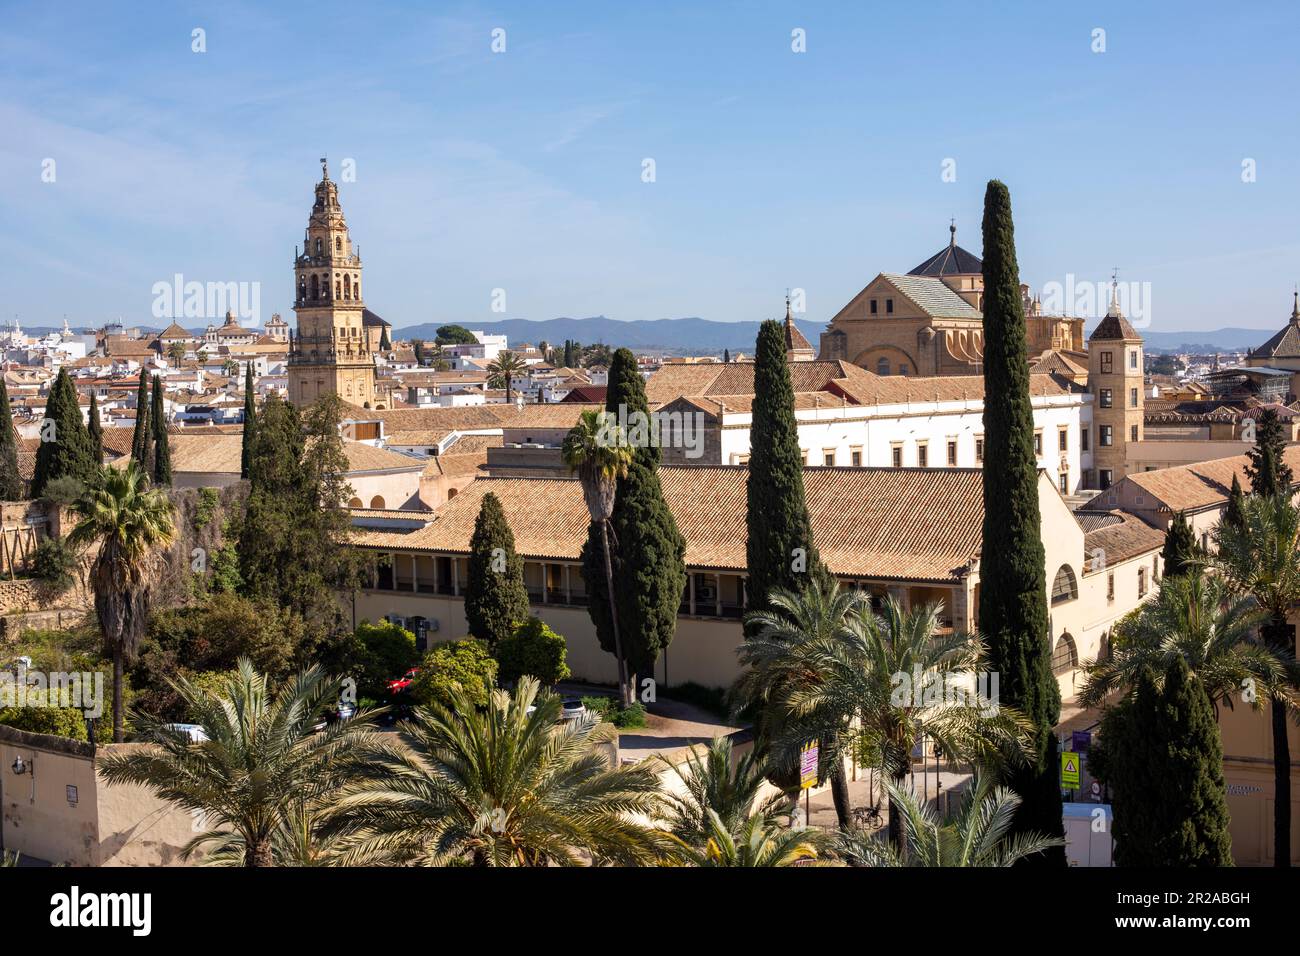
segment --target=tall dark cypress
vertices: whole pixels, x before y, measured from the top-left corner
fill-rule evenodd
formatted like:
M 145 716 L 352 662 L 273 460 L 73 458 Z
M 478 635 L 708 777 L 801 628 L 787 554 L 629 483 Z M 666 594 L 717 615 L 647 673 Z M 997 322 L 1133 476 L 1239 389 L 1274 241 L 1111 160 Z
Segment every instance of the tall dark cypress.
M 391 350 L 392 348 L 387 326 L 383 326 L 379 346 L 380 351 L 386 352 Z
M 1255 447 L 1247 453 L 1249 460 L 1246 470 L 1247 477 L 1251 480 L 1253 494 L 1268 496 L 1289 492 L 1294 479 L 1291 470 L 1285 461 L 1284 454 L 1287 442 L 1280 420 L 1273 409 L 1263 409 L 1255 422 Z
M 103 462 L 103 433 L 96 396 L 92 389 L 88 415 L 88 432 L 91 443 L 91 449 L 95 462 L 100 466 Z
M 747 606 L 751 610 L 767 607 L 768 594 L 777 587 L 798 591 L 805 585 L 818 563 L 804 492 L 803 464 L 794 412 L 794 396 L 786 353 L 783 323 L 771 319 L 761 324 L 756 345 L 750 455 L 747 480 Z
M 150 465 L 152 432 L 149 426 L 149 391 L 147 370 L 142 366 L 137 393 L 135 423 L 132 444 L 132 457 L 141 471 L 146 475 L 151 475 L 152 471 Z
M 89 484 L 99 469 L 93 458 L 90 437 L 81 414 L 77 391 L 66 369 L 60 370 L 53 384 L 47 402 L 45 418 L 41 424 L 39 445 L 32 484 L 32 498 L 42 497 L 50 481 L 70 476 L 85 484 Z
M 164 412 L 161 377 L 154 376 L 150 416 L 153 432 L 154 450 L 152 466 L 153 483 L 160 487 L 171 485 L 172 479 L 167 421 Z
M 657 468 L 663 454 L 652 430 L 648 400 L 634 354 L 624 347 L 615 352 L 609 371 L 606 409 L 627 424 L 628 438 L 637 445 L 627 475 L 618 481 L 611 521 L 611 554 L 622 649 L 626 660 L 629 686 L 636 690 L 639 677 L 649 677 L 662 651 L 670 644 L 675 633 L 682 594 L 686 586 L 685 543 L 664 497 Z M 590 582 L 588 608 L 603 650 L 615 653 L 599 526 L 592 524 L 582 552 L 584 581 Z
M 1008 783 L 1024 800 L 1016 815 L 1013 832 L 1035 831 L 1052 836 L 1063 836 L 1062 803 L 1058 778 L 1058 747 L 1055 732 L 1060 706 L 1059 687 L 1051 671 L 1044 548 L 1042 534 L 1024 319 L 1009 192 L 1004 183 L 994 180 L 987 185 L 983 223 L 984 347 L 985 404 L 983 412 L 985 459 L 992 466 L 982 469 L 985 510 L 980 568 L 979 624 L 989 650 L 989 668 L 999 675 L 1001 703 L 1021 711 L 1033 724 L 1033 750 L 1029 763 L 1012 771 Z M 1059 848 L 1032 859 L 1048 865 L 1065 866 L 1064 850 Z
M 1197 570 L 1196 562 L 1204 557 L 1204 553 L 1197 542 L 1192 527 L 1188 522 L 1184 512 L 1179 511 L 1174 516 L 1167 531 L 1161 558 L 1165 576 L 1176 576 Z
M 1222 520 L 1235 527 L 1240 528 L 1244 527 L 1246 522 L 1244 507 L 1245 497 L 1236 473 L 1234 473 L 1228 500 Z
M 1124 867 L 1216 867 L 1233 866 L 1221 738 L 1214 709 L 1200 682 L 1190 674 L 1184 657 L 1175 654 L 1166 669 L 1162 687 L 1149 667 L 1141 670 L 1131 695 L 1105 712 L 1098 743 L 1089 756 L 1089 770 L 1110 787 L 1114 809 L 1115 863 Z
M 528 598 L 523 578 L 523 562 L 515 549 L 514 537 L 499 500 L 495 494 L 489 492 L 483 496 L 471 539 L 464 607 L 471 636 L 486 641 L 493 649 L 529 617 Z
M 246 366 L 244 411 L 243 418 L 241 450 L 241 478 L 245 479 L 249 478 L 251 458 L 257 423 L 256 418 L 255 388 L 253 370 L 253 364 L 250 360 Z
M 3 377 L 0 374 L 0 501 L 17 501 L 23 498 L 23 482 L 19 470 L 17 456 L 17 436 L 13 425 L 12 410 Z

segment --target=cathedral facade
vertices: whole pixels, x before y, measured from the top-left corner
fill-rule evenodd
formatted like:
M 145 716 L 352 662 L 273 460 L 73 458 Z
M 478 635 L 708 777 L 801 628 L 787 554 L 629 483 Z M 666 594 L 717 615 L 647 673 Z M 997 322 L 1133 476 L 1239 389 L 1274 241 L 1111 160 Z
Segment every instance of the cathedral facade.
M 338 199 L 338 186 L 328 177 L 328 168 L 322 159 L 322 178 L 315 188 L 315 200 L 305 234 L 305 245 L 301 251 L 294 249 L 296 335 L 289 336 L 288 384 L 290 401 L 301 408 L 331 394 L 360 407 L 375 406 L 375 357 L 365 327 L 361 284 L 362 262 L 354 246 Z

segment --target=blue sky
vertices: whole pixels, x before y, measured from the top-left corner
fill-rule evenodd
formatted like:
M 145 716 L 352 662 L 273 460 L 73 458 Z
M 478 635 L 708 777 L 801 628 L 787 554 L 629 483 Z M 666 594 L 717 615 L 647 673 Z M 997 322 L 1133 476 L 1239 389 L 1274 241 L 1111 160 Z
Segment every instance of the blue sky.
M 341 183 L 343 207 L 365 262 L 366 303 L 400 328 L 421 322 L 588 316 L 753 320 L 780 314 L 786 287 L 806 289 L 808 320 L 826 321 L 879 271 L 906 271 L 946 243 L 949 217 L 957 218 L 958 241 L 977 254 L 984 182 L 1001 177 L 1012 189 L 1022 281 L 1105 280 L 1116 265 L 1123 280 L 1150 282 L 1152 329 L 1275 328 L 1285 321 L 1300 272 L 1300 167 L 1295 108 L 1300 11 L 1296 4 L 798 3 L 318 3 L 148 4 L 6 3 L 0 51 L 0 243 L 7 295 L 0 317 L 30 325 L 151 321 L 152 285 L 180 271 L 188 280 L 261 283 L 262 318 L 290 312 L 292 247 L 302 239 L 321 156 L 355 160 L 356 181 Z M 193 28 L 205 29 L 207 53 L 190 52 Z M 791 52 L 793 29 L 806 30 L 807 52 Z M 493 289 L 506 290 L 506 313 L 492 312 Z M 506 52 L 491 52 L 493 29 L 505 29 Z M 1255 160 L 1257 181 L 1242 183 L 1242 160 Z M 56 160 L 56 182 L 40 181 L 45 158 Z M 1106 52 L 1093 53 L 1093 29 L 1105 29 Z M 942 182 L 942 162 L 956 160 L 956 182 Z M 655 160 L 655 182 L 641 181 L 644 158 Z

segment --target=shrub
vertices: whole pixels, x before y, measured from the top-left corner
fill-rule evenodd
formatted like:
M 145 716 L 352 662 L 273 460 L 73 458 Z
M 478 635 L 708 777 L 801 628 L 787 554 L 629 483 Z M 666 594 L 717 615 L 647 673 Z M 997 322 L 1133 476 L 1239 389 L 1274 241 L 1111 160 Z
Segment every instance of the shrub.
M 402 675 L 419 661 L 415 637 L 413 633 L 395 624 L 384 621 L 374 624 L 364 621 L 356 629 L 355 636 L 360 645 L 360 673 L 358 679 L 358 691 L 360 695 L 375 697 L 383 696 L 387 682 Z
M 484 642 L 470 638 L 461 641 L 449 642 L 438 645 L 425 656 L 420 665 L 420 673 L 410 689 L 413 698 L 417 703 L 426 704 L 437 701 L 448 707 L 452 705 L 450 691 L 454 688 L 459 689 L 475 707 L 486 707 L 490 690 L 495 686 L 498 667 L 497 661 L 490 656 Z
M 536 677 L 543 686 L 550 686 L 569 677 L 571 672 L 566 663 L 566 640 L 534 615 L 520 625 L 498 645 L 496 655 L 500 665 L 500 680 L 511 683 L 526 675 Z
M 82 711 L 75 707 L 43 706 L 49 692 L 29 686 L 26 691 L 26 706 L 0 707 L 0 725 L 9 726 L 27 732 L 52 735 L 85 742 L 89 740 L 85 718 Z M 96 726 L 96 739 L 101 742 L 111 741 L 113 729 L 111 697 L 105 702 L 105 709 Z
M 78 558 L 75 550 L 67 545 L 64 540 L 55 538 L 44 538 L 37 547 L 31 560 L 31 571 L 32 575 L 59 590 L 63 590 L 74 584 L 74 572 L 77 566 Z
M 596 714 L 600 720 L 611 723 L 619 729 L 641 728 L 646 726 L 646 710 L 640 702 L 635 702 L 625 709 L 613 698 L 602 696 L 583 696 L 581 701 L 587 710 Z
M 65 475 L 47 482 L 41 496 L 41 500 L 54 504 L 64 506 L 71 505 L 77 501 L 85 494 L 86 488 L 84 482 L 72 475 Z
M 202 487 L 198 489 L 196 505 L 192 521 L 195 530 L 201 530 L 211 521 L 217 510 L 220 498 L 220 492 L 217 488 Z

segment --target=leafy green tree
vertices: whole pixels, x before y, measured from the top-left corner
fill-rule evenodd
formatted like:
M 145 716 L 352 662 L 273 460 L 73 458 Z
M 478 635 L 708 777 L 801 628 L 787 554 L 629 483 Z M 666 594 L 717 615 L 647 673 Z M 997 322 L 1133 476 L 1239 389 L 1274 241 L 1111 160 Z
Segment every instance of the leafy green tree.
M 409 691 L 417 702 L 428 705 L 438 701 L 449 707 L 459 698 L 475 707 L 486 707 L 497 678 L 498 665 L 482 641 L 473 639 L 439 643 L 421 661 L 419 674 Z
M 519 625 L 512 634 L 500 643 L 495 651 L 500 667 L 501 681 L 514 682 L 525 676 L 533 676 L 544 686 L 549 686 L 568 678 L 571 673 L 566 661 L 567 647 L 565 639 L 534 615 Z
M 362 648 L 361 673 L 358 683 L 360 695 L 377 699 L 383 696 L 387 682 L 405 673 L 420 660 L 414 633 L 386 620 L 373 624 L 364 620 L 356 629 L 355 636 Z
M 1293 667 L 1297 649 L 1295 628 L 1290 622 L 1291 611 L 1300 601 L 1300 510 L 1290 502 L 1290 472 L 1277 478 L 1277 486 L 1288 490 L 1270 497 L 1253 494 L 1244 501 L 1241 526 L 1223 520 L 1212 532 L 1216 552 L 1213 565 L 1237 589 L 1253 597 L 1267 617 L 1260 627 L 1260 641 L 1289 667 Z M 1291 850 L 1291 780 L 1287 707 L 1295 707 L 1294 675 L 1290 681 L 1276 681 L 1269 686 L 1275 774 L 1274 837 L 1275 867 L 1289 867 Z
M 425 351 L 423 339 L 412 339 L 412 346 L 416 363 L 419 368 L 425 366 Z
M 145 476 L 151 476 L 153 472 L 152 452 L 153 446 L 149 415 L 150 406 L 149 391 L 149 377 L 146 369 L 142 365 L 136 397 L 136 414 L 132 444 L 132 458 Z
M 1063 838 L 1031 833 L 1009 834 L 1021 799 L 1007 787 L 994 787 L 992 776 L 978 771 L 971 784 L 963 791 L 961 801 L 955 812 L 941 820 L 930 805 L 921 803 L 913 789 L 903 787 L 896 781 L 887 783 L 892 813 L 899 812 L 906 837 L 907 854 L 900 854 L 893 844 L 883 843 L 860 830 L 840 834 L 835 847 L 840 856 L 855 865 L 871 867 L 1007 867 L 1064 845 Z
M 1221 740 L 1213 708 L 1201 682 L 1191 675 L 1183 658 L 1174 655 L 1168 662 L 1161 687 L 1150 667 L 1141 668 L 1131 695 L 1105 712 L 1099 737 L 1089 755 L 1089 770 L 1111 788 L 1114 811 L 1115 863 L 1120 866 L 1152 867 L 1232 866 Z
M 529 617 L 528 597 L 523 578 L 523 559 L 516 553 L 514 538 L 499 499 L 489 491 L 483 496 L 471 541 L 465 597 L 465 613 L 471 636 L 484 640 L 492 649 L 514 632 L 516 626 Z
M 106 651 L 113 658 L 113 684 L 114 742 L 124 741 L 124 717 L 122 701 L 124 666 L 135 656 L 147 626 L 152 601 L 158 552 L 170 545 L 176 535 L 171 504 L 161 490 L 148 490 L 146 480 L 132 461 L 125 470 L 104 465 L 93 488 L 74 507 L 78 521 L 67 539 L 72 547 L 99 546 L 90 568 L 90 582 Z
M 1266 497 L 1281 494 L 1289 494 L 1294 480 L 1292 472 L 1285 460 L 1287 439 L 1277 412 L 1270 408 L 1266 408 L 1261 411 L 1255 424 L 1255 445 L 1247 454 L 1249 461 L 1246 467 L 1246 474 L 1252 485 L 1252 494 Z
M 0 375 L 0 501 L 17 501 L 23 499 L 23 482 L 19 470 L 17 456 L 17 438 L 13 423 L 13 416 L 6 385 Z
M 1030 398 L 1023 304 L 1016 256 L 1009 190 L 995 179 L 987 185 L 983 220 L 984 360 L 985 393 L 999 400 L 984 403 L 985 459 L 1000 466 L 982 469 L 984 504 L 978 620 L 987 645 L 990 671 L 999 674 L 1001 701 L 1029 719 L 1034 728 L 1034 758 L 1024 767 L 1013 770 L 1007 783 L 1023 799 L 1012 832 L 1034 832 L 1056 837 L 1064 835 L 1055 728 L 1059 718 L 1060 690 L 1051 669 L 1045 562 L 1038 494 L 1039 474 L 1033 445 L 1034 425 Z M 1055 849 L 1032 859 L 1064 867 L 1064 851 Z
M 248 479 L 250 475 L 251 454 L 255 439 L 257 423 L 255 381 L 252 361 L 246 364 L 246 373 L 244 389 L 244 404 L 241 447 L 241 479 Z
M 284 855 L 283 831 L 292 828 L 306 803 L 331 800 L 356 766 L 355 756 L 378 736 L 369 723 L 375 712 L 364 712 L 316 731 L 322 709 L 340 699 L 341 682 L 313 666 L 276 687 L 243 658 L 236 673 L 224 679 L 216 691 L 205 690 L 183 677 L 175 681 L 190 720 L 201 728 L 208 741 L 198 745 L 168 722 L 143 713 L 134 717 L 138 736 L 154 747 L 114 751 L 101 757 L 100 774 L 109 785 L 135 784 L 206 821 L 208 828 L 184 846 L 183 859 L 210 848 L 221 863 L 238 850 L 246 867 L 263 867 L 300 861 Z
M 1165 543 L 1162 552 L 1161 559 L 1165 576 L 1176 576 L 1192 573 L 1198 573 L 1205 557 L 1204 551 L 1196 540 L 1194 532 L 1184 513 L 1179 511 L 1174 516 L 1166 533 Z
M 160 376 L 154 375 L 153 383 L 150 421 L 152 425 L 154 448 L 152 480 L 155 485 L 161 487 L 169 487 L 172 482 L 171 464 L 167 423 L 164 408 L 163 386 Z
M 440 346 L 444 345 L 475 344 L 477 340 L 474 334 L 459 324 L 448 324 L 439 327 L 436 331 L 436 344 Z
M 615 730 L 592 719 L 561 721 L 561 699 L 553 694 L 538 695 L 538 682 L 525 677 L 511 695 L 496 689 L 484 709 L 456 691 L 447 704 L 436 702 L 403 725 L 401 740 L 378 740 L 364 747 L 365 776 L 345 785 L 326 831 L 344 839 L 349 847 L 343 863 L 438 865 L 468 862 L 478 866 L 574 866 L 589 858 L 596 864 L 638 865 L 655 862 L 667 848 L 667 840 L 637 818 L 657 818 L 661 803 L 658 771 L 647 761 L 631 766 L 612 766 L 604 749 Z
M 68 477 L 80 482 L 83 487 L 88 486 L 98 473 L 99 465 L 94 458 L 90 435 L 83 420 L 76 389 L 66 369 L 62 367 L 56 377 L 47 400 L 45 417 L 41 424 L 40 437 L 31 489 L 33 499 L 42 497 L 49 483 L 58 479 Z
M 657 470 L 662 453 L 652 429 L 649 405 L 634 354 L 628 349 L 616 351 L 609 372 L 606 412 L 630 423 L 626 437 L 634 450 L 625 475 L 617 480 L 610 528 L 615 543 L 611 557 L 615 598 L 629 682 L 634 691 L 639 686 L 637 676 L 652 674 L 656 661 L 675 636 L 681 596 L 686 586 L 685 542 L 666 503 Z M 604 557 L 600 528 L 592 524 L 582 551 L 583 577 L 588 582 L 589 610 L 603 650 L 615 651 L 604 571 Z
M 610 618 L 620 689 L 620 701 L 625 708 L 634 702 L 634 688 L 630 681 L 619 621 L 609 538 L 609 525 L 614 506 L 618 480 L 626 476 L 633 458 L 632 451 L 617 421 L 606 412 L 586 410 L 566 436 L 562 448 L 562 457 L 570 471 L 576 472 L 581 485 L 592 526 L 599 529 Z
M 91 452 L 97 467 L 103 464 L 104 451 L 103 446 L 103 432 L 99 412 L 96 394 L 92 389 L 88 414 L 88 435 L 90 440 Z
M 799 590 L 819 564 L 805 499 L 802 455 L 799 445 L 792 384 L 786 357 L 783 324 L 771 319 L 761 324 L 756 346 L 750 459 L 747 480 L 747 594 L 749 610 L 764 610 L 770 594 L 776 589 Z

